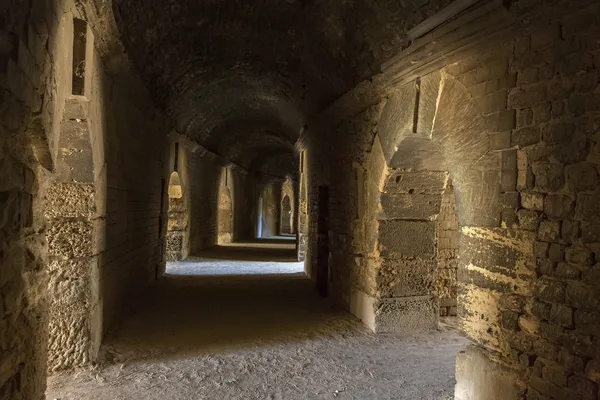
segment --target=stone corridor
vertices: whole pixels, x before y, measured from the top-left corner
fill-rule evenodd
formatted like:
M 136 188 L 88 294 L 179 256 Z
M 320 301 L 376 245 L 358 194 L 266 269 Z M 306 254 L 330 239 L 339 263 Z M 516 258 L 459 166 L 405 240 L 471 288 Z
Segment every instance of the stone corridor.
M 453 399 L 454 373 L 456 354 L 468 341 L 450 330 L 433 331 L 424 335 L 401 337 L 375 335 L 346 313 L 336 308 L 315 294 L 310 281 L 303 275 L 282 275 L 210 276 L 164 276 L 143 295 L 135 311 L 115 333 L 106 338 L 104 364 L 72 373 L 62 373 L 50 377 L 47 398 L 60 400 L 175 399 L 356 399 Z M 263 252 L 263 258 L 270 260 L 270 252 Z M 251 255 L 255 260 L 261 255 L 254 251 Z M 241 258 L 238 250 L 234 258 Z
M 596 0 L 55 0 L 0 0 L 0 400 L 93 399 L 317 399 L 598 400 L 600 380 L 600 2 Z

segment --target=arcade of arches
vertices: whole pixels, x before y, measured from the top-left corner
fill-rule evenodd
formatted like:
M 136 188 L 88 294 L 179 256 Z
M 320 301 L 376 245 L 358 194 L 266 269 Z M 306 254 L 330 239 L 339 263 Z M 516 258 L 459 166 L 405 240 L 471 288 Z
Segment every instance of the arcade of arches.
M 170 0 L 3 0 L 0 4 L 0 400 L 151 398 L 362 399 L 597 399 L 600 382 L 600 6 L 596 0 L 358 0 L 346 1 L 268 0 L 257 2 Z M 182 276 L 169 272 L 168 262 L 193 263 L 194 274 Z

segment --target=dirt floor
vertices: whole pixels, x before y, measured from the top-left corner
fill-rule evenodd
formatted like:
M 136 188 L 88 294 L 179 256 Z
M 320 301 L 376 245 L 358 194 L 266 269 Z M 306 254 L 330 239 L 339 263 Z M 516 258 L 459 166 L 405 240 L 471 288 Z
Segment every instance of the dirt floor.
M 371 333 L 350 315 L 336 309 L 315 294 L 312 283 L 302 275 L 255 275 L 245 276 L 166 276 L 147 291 L 139 308 L 116 333 L 107 338 L 105 349 L 106 362 L 102 366 L 49 377 L 47 399 L 134 400 L 261 399 L 362 399 L 453 400 L 455 355 L 468 342 L 450 329 L 410 337 L 379 336 Z
M 304 274 L 304 262 L 297 262 L 295 255 L 295 237 L 273 237 L 250 242 L 245 242 L 219 246 L 208 250 L 199 255 L 191 257 L 179 262 L 167 262 L 166 273 L 170 275 L 233 275 L 276 274 Z

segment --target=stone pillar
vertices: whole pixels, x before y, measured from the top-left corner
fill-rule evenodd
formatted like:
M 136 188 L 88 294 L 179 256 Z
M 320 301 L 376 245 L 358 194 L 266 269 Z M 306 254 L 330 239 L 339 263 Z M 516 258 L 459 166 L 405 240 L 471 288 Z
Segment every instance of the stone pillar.
M 95 240 L 94 229 L 96 210 L 92 151 L 87 120 L 88 101 L 84 97 L 74 96 L 66 101 L 61 130 L 57 160 L 57 179 L 48 187 L 45 213 L 49 227 L 47 232 L 49 265 L 49 282 L 48 287 L 50 310 L 48 358 L 48 368 L 53 371 L 85 365 L 92 357 L 92 327 L 91 313 L 97 302 L 97 293 L 94 289 L 93 281 L 97 271 L 97 255 L 95 249 Z
M 187 221 L 184 201 L 182 197 L 177 198 L 169 197 L 168 224 L 166 238 L 166 249 L 167 261 L 181 261 L 187 257 L 185 234 L 187 225 Z
M 399 170 L 391 173 L 381 197 L 382 210 L 379 227 L 379 246 L 381 265 L 377 275 L 377 286 L 379 295 L 378 308 L 375 314 L 374 328 L 375 332 L 404 333 L 437 328 L 439 309 L 438 299 L 432 294 L 437 271 L 437 236 L 435 220 L 440 211 L 442 199 L 448 177 L 446 172 L 410 171 Z

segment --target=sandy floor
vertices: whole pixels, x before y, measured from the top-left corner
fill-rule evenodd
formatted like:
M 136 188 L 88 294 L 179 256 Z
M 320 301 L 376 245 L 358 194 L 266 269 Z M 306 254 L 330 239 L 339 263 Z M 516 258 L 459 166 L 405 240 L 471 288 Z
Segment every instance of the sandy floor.
M 233 275 L 304 274 L 304 263 L 296 261 L 294 254 L 295 244 L 295 237 L 275 237 L 255 241 L 221 246 L 207 251 L 198 256 L 190 257 L 184 261 L 167 263 L 166 272 L 169 275 Z M 270 261 L 263 261 L 266 257 Z
M 166 276 L 147 292 L 137 313 L 127 320 L 117 333 L 107 339 L 105 364 L 95 368 L 49 377 L 48 399 L 134 400 L 261 399 L 375 399 L 453 399 L 455 354 L 467 341 L 448 329 L 407 338 L 374 335 L 348 314 L 338 311 L 314 294 L 311 282 L 299 275 L 210 276 Z

